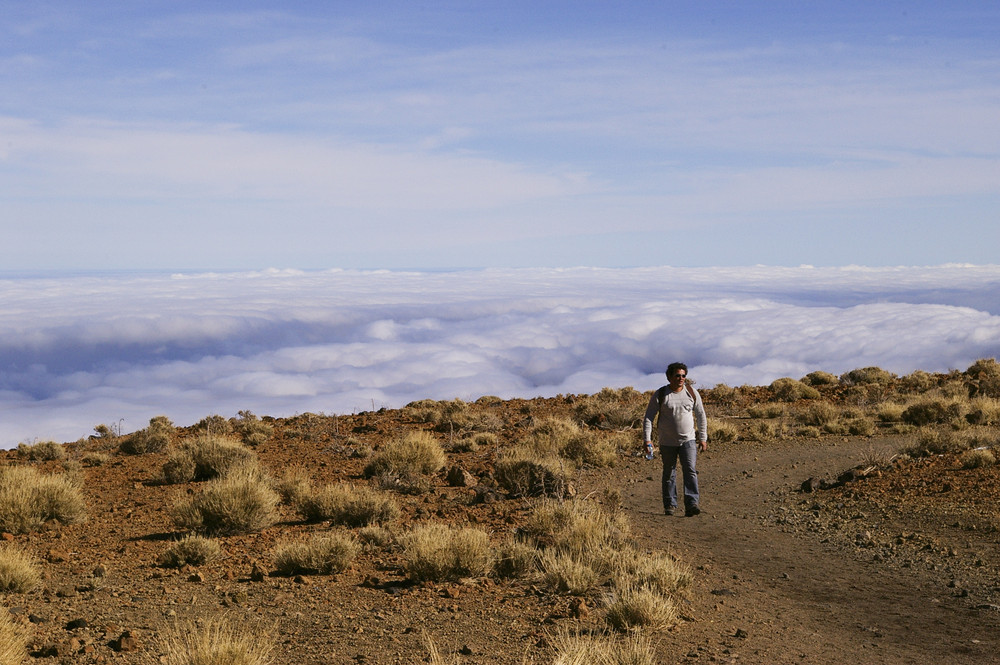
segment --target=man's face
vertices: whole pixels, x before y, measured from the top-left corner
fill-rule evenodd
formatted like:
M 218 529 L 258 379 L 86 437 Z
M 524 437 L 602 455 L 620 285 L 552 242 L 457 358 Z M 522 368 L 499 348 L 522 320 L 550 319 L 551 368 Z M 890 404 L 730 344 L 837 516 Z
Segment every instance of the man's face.
M 671 386 L 675 389 L 679 388 L 683 386 L 685 382 L 687 374 L 685 370 L 677 370 L 669 376 L 669 381 Z

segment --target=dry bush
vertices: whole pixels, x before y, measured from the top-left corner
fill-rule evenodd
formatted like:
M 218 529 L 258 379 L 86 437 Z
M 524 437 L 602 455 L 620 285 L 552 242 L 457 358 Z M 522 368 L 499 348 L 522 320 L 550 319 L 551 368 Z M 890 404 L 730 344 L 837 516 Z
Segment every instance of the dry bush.
M 920 427 L 932 424 L 945 423 L 961 417 L 966 408 L 966 404 L 961 400 L 955 398 L 937 397 L 929 397 L 916 402 L 908 406 L 901 415 L 901 419 L 904 423 Z
M 917 370 L 900 378 L 898 382 L 898 387 L 901 392 L 908 393 L 922 393 L 927 392 L 937 387 L 938 381 L 936 376 L 922 370 Z
M 194 425 L 194 429 L 210 435 L 222 436 L 226 436 L 233 433 L 232 424 L 229 419 L 217 414 L 213 414 L 202 419 Z
M 539 563 L 542 573 L 542 581 L 557 593 L 579 596 L 587 595 L 593 590 L 600 580 L 600 575 L 583 557 L 566 552 L 546 551 L 541 554 Z
M 205 564 L 217 559 L 221 556 L 221 547 L 217 541 L 197 535 L 187 535 L 172 545 L 159 556 L 158 561 L 159 565 L 163 567 L 180 568 L 186 565 L 192 565 L 197 566 Z
M 700 391 L 704 400 L 710 401 L 723 407 L 734 407 L 739 403 L 740 394 L 739 390 L 724 383 L 718 383 L 713 388 Z
M 81 457 L 81 462 L 86 466 L 101 466 L 105 464 L 110 460 L 110 456 L 108 454 L 94 451 L 95 452 L 88 452 Z
M 1000 400 L 989 397 L 975 397 L 969 402 L 968 412 L 965 416 L 966 420 L 971 424 L 976 425 L 995 425 L 1000 424 Z
M 538 551 L 533 547 L 517 539 L 509 538 L 501 543 L 497 549 L 492 572 L 494 576 L 502 578 L 523 578 L 538 569 Z
M 815 388 L 800 381 L 789 377 L 784 377 L 775 380 L 770 384 L 770 388 L 773 394 L 773 398 L 778 401 L 791 402 L 803 399 L 819 399 L 820 393 Z
M 595 554 L 603 550 L 618 550 L 630 540 L 630 525 L 622 513 L 605 511 L 597 502 L 587 500 L 557 501 L 549 499 L 537 502 L 521 531 L 522 536 L 537 548 L 575 554 Z
M 231 425 L 234 433 L 239 436 L 243 443 L 252 446 L 257 446 L 267 441 L 273 435 L 273 425 L 269 422 L 264 421 L 259 418 L 249 410 L 242 410 L 238 412 L 238 417 L 231 420 Z
M 763 419 L 773 419 L 785 416 L 785 406 L 776 404 L 765 404 L 760 406 L 751 407 L 747 409 L 747 414 L 750 418 Z
M 735 441 L 739 438 L 739 428 L 734 424 L 726 420 L 716 418 L 708 420 L 707 432 L 709 441 L 715 443 L 727 443 Z
M 278 495 L 271 489 L 269 480 L 256 468 L 243 466 L 231 470 L 224 475 L 209 481 L 201 493 L 178 503 L 173 507 L 173 519 L 179 527 L 214 535 L 227 535 L 259 531 L 273 524 L 277 517 Z
M 783 429 L 780 425 L 769 421 L 757 421 L 750 424 L 745 433 L 746 439 L 750 441 L 763 442 L 773 439 L 780 435 Z
M 655 665 L 660 662 L 657 657 L 648 637 L 638 631 L 633 631 L 618 640 L 606 635 L 591 633 L 562 631 L 548 639 L 555 652 L 552 665 Z
M 161 480 L 168 485 L 199 480 L 207 480 L 221 476 L 231 469 L 248 464 L 256 464 L 256 454 L 238 441 L 224 436 L 212 434 L 203 434 L 193 439 L 183 441 L 177 449 L 171 452 L 161 471 Z
M 495 478 L 499 485 L 514 497 L 531 497 L 544 496 L 562 498 L 567 492 L 570 478 L 566 463 L 556 455 L 539 456 L 534 449 L 526 446 L 517 446 L 502 453 L 495 463 Z
M 800 380 L 807 385 L 815 387 L 816 386 L 831 386 L 836 385 L 840 382 L 836 375 L 823 371 L 813 371 Z
M 364 470 L 364 476 L 371 477 L 389 474 L 401 477 L 435 473 L 444 467 L 447 458 L 439 442 L 430 433 L 423 431 L 411 431 L 398 438 L 391 441 L 374 454 Z
M 879 384 L 886 385 L 891 384 L 897 379 L 895 375 L 878 367 L 872 367 L 870 366 L 851 370 L 841 375 L 839 379 L 840 383 L 847 386 L 851 386 L 873 384 Z
M 59 460 L 64 459 L 66 454 L 64 448 L 59 444 L 53 441 L 44 441 L 46 442 L 24 443 L 20 443 L 17 448 L 18 456 L 26 459 L 30 461 L 42 461 Z
M 616 587 L 642 586 L 650 588 L 664 595 L 678 594 L 689 587 L 694 578 L 687 567 L 679 563 L 675 557 L 665 552 L 656 552 L 650 553 L 640 552 L 633 547 L 627 547 L 618 551 L 614 557 L 611 575 Z
M 574 409 L 576 416 L 582 421 L 592 426 L 608 429 L 633 429 L 641 422 L 649 398 L 630 386 L 619 389 L 615 389 L 606 387 L 596 394 L 585 397 L 577 403 Z
M 54 520 L 63 524 L 73 524 L 84 521 L 86 514 L 86 505 L 82 494 L 79 480 L 69 474 L 42 474 L 30 467 L 0 467 L 0 530 L 16 534 L 29 532 L 39 528 L 48 520 Z
M 404 548 L 405 567 L 410 578 L 417 580 L 445 581 L 487 575 L 492 567 L 492 551 L 488 535 L 480 529 L 451 527 L 441 524 L 429 524 L 416 527 L 400 539 Z
M 848 434 L 852 436 L 870 436 L 875 432 L 876 426 L 873 420 L 863 417 L 850 418 L 844 421 L 844 426 Z
M 162 451 L 168 446 L 175 431 L 173 424 L 166 416 L 160 415 L 150 419 L 149 426 L 122 439 L 118 447 L 123 453 L 137 455 Z
M 17 545 L 9 544 L 0 547 L 0 592 L 7 593 L 25 593 L 37 587 L 40 582 L 41 577 L 34 558 L 31 554 Z M 4 608 L 0 608 L 0 612 L 5 612 Z
M 304 468 L 298 467 L 294 467 L 285 470 L 281 478 L 277 479 L 274 484 L 274 488 L 278 493 L 281 498 L 282 503 L 286 505 L 296 505 L 300 503 L 304 497 L 308 496 L 312 492 L 311 481 L 308 473 Z
M 255 623 L 248 623 L 244 617 L 222 616 L 185 622 L 172 626 L 160 640 L 159 647 L 163 655 L 156 661 L 165 665 L 270 665 L 273 661 L 272 653 L 276 642 L 270 631 L 262 629 Z
M 399 507 L 391 496 L 365 487 L 359 487 L 346 484 L 331 484 L 304 495 L 296 505 L 296 509 L 305 520 L 310 522 L 329 521 L 335 524 L 356 527 L 388 523 L 397 519 L 400 513 Z
M 494 432 L 479 432 L 464 437 L 453 442 L 450 449 L 454 452 L 474 452 L 478 450 L 482 447 L 496 447 L 499 442 L 499 438 Z
M 894 423 L 902 421 L 902 415 L 906 408 L 906 405 L 895 402 L 883 402 L 876 407 L 875 412 L 875 416 L 879 422 L 886 423 Z
M 570 438 L 560 450 L 560 456 L 573 462 L 579 468 L 586 466 L 601 468 L 613 467 L 617 462 L 620 447 L 628 435 L 621 433 L 616 433 L 581 431 L 576 435 Z
M 384 548 L 393 544 L 395 540 L 395 536 L 391 530 L 381 525 L 370 525 L 359 528 L 356 535 L 359 542 L 363 545 L 374 548 Z
M 840 417 L 841 411 L 838 407 L 829 402 L 822 401 L 811 404 L 803 411 L 796 414 L 795 419 L 799 424 L 820 427 L 836 421 Z
M 796 435 L 805 438 L 821 438 L 822 432 L 818 427 L 812 426 L 804 426 L 795 431 Z
M 986 468 L 993 466 L 996 462 L 994 454 L 988 449 L 978 449 L 970 451 L 963 456 L 963 468 L 967 469 Z
M 28 637 L 25 630 L 15 622 L 11 613 L 5 608 L 0 608 L 0 665 L 22 665 L 27 659 L 27 649 Z
M 978 360 L 965 371 L 965 381 L 970 397 L 982 396 L 987 397 L 1000 398 L 1000 365 L 995 358 L 986 358 Z
M 328 574 L 340 573 L 347 569 L 357 557 L 360 549 L 358 543 L 351 537 L 341 534 L 315 535 L 308 541 L 282 544 L 275 549 L 275 570 L 281 575 L 292 575 L 301 573 Z
M 958 453 L 968 448 L 967 440 L 953 432 L 944 432 L 925 428 L 920 430 L 914 440 L 902 448 L 901 452 L 912 457 L 926 457 L 932 455 L 952 453 Z
M 616 589 L 607 606 L 606 620 L 614 630 L 625 631 L 641 628 L 647 628 L 656 630 L 670 628 L 677 620 L 676 605 L 672 598 L 645 586 L 628 586 Z

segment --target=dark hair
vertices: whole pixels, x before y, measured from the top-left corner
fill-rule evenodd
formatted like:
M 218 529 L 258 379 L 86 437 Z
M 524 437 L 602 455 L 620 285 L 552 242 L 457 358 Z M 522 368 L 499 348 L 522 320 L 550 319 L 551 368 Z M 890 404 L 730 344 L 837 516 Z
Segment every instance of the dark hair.
M 685 363 L 677 362 L 669 364 L 665 372 L 667 377 L 670 378 L 672 374 L 676 373 L 679 370 L 684 370 L 686 374 L 688 372 L 688 368 Z

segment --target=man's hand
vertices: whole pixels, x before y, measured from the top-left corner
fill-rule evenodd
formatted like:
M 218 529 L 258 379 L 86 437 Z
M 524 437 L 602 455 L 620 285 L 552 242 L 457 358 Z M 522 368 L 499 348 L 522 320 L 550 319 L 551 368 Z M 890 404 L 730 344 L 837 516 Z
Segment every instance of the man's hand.
M 707 449 L 708 445 L 708 441 L 706 440 L 698 443 L 698 447 L 700 452 L 705 452 Z

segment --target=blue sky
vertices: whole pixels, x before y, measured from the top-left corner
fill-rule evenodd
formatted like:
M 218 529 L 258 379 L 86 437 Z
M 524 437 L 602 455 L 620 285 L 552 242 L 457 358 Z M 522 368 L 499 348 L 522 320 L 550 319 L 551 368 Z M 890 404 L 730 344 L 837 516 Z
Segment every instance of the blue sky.
M 346 3 L 342 2 L 0 2 L 0 224 L 0 270 L 367 268 L 519 267 L 523 266 L 932 265 L 954 262 L 994 264 L 1000 237 L 1000 7 L 986 2 L 503 2 Z

